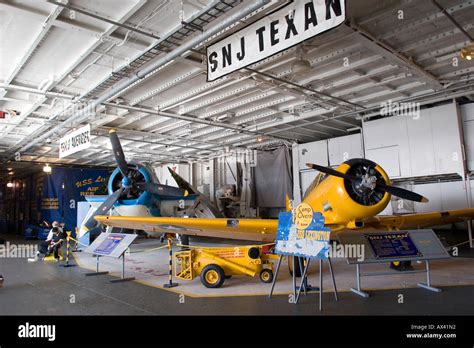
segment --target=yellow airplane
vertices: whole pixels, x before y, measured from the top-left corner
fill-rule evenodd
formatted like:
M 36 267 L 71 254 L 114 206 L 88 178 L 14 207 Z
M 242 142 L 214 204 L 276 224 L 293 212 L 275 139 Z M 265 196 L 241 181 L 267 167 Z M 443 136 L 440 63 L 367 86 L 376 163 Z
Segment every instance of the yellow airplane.
M 379 231 L 422 228 L 465 221 L 474 218 L 474 208 L 437 212 L 384 216 L 377 216 L 389 204 L 391 195 L 417 202 L 428 202 L 428 199 L 414 192 L 392 186 L 388 175 L 378 164 L 366 159 L 355 158 L 347 161 L 338 166 L 337 170 L 326 167 L 308 163 L 308 167 L 321 171 L 305 193 L 303 202 L 309 205 L 314 212 L 321 212 L 325 219 L 325 225 L 331 229 L 331 237 L 344 230 L 373 231 Z M 148 217 L 108 216 L 95 216 L 96 220 L 105 225 L 115 227 L 143 230 L 151 234 L 176 233 L 194 236 L 203 236 L 252 241 L 257 242 L 274 242 L 278 225 L 278 219 L 248 219 L 202 218 Z

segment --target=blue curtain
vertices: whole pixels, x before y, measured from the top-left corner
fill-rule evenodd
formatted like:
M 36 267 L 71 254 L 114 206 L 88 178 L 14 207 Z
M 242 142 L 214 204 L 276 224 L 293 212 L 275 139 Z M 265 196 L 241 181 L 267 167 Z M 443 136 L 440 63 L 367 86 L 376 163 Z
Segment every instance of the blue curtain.
M 85 195 L 92 195 L 107 194 L 107 185 L 109 174 L 107 170 L 86 169 L 64 168 L 53 168 L 51 174 L 45 176 L 43 184 L 43 194 L 41 200 L 41 213 L 42 219 L 50 223 L 56 220 L 65 223 L 65 231 L 70 231 L 74 232 L 77 224 L 77 203 L 85 200 Z

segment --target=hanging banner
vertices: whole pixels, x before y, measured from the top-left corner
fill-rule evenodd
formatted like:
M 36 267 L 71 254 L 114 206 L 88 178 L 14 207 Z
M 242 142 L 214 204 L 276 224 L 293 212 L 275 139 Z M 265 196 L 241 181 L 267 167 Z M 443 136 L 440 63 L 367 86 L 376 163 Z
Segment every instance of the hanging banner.
M 89 148 L 91 145 L 90 128 L 90 123 L 66 135 L 60 139 L 59 154 L 59 159 L 82 150 Z
M 313 212 L 312 207 L 305 203 L 302 203 L 296 207 L 295 212 L 283 212 L 279 214 L 278 225 L 276 240 L 275 253 L 279 255 L 284 255 L 322 259 L 327 259 L 329 251 L 330 231 L 324 224 L 324 218 L 320 212 Z
M 295 0 L 289 4 L 207 48 L 208 74 L 208 81 L 211 81 L 264 59 L 342 24 L 346 20 L 345 0 Z
M 40 205 L 41 219 L 50 223 L 56 221 L 65 223 L 65 230 L 74 231 L 77 224 L 77 203 L 81 201 L 85 201 L 85 196 L 94 195 L 102 195 L 107 194 L 107 186 L 109 174 L 108 170 L 94 169 L 64 168 L 53 168 L 52 173 L 44 176 L 43 189 Z

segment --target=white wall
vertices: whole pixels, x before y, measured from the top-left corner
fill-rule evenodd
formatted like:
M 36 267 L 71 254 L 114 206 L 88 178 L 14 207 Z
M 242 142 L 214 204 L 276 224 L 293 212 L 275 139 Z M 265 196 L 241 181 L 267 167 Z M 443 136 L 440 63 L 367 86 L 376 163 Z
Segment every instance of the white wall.
M 433 108 L 422 110 L 419 118 L 408 116 L 392 116 L 364 123 L 364 137 L 366 157 L 380 164 L 392 178 L 397 178 L 454 173 L 463 174 L 462 152 L 457 109 L 455 104 L 451 103 Z
M 351 158 L 359 158 L 363 157 L 362 139 L 360 133 L 346 136 L 297 145 L 293 149 L 293 164 L 294 168 L 298 168 L 298 172 L 294 171 L 295 177 L 299 182 L 294 184 L 295 200 L 299 202 L 298 192 L 301 187 L 301 197 L 319 172 L 308 168 L 305 163 L 312 163 L 325 166 L 330 166 L 334 167 Z

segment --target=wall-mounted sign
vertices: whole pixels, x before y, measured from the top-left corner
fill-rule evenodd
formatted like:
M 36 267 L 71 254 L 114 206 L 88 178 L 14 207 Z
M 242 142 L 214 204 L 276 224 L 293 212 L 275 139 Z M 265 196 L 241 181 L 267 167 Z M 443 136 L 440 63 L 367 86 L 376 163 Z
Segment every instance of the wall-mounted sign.
M 59 146 L 59 159 L 82 150 L 89 148 L 91 144 L 90 129 L 90 124 L 89 124 L 77 129 L 61 138 Z
M 344 22 L 346 18 L 345 5 L 345 0 L 295 0 L 282 8 L 270 14 L 207 48 L 208 74 L 208 81 L 212 81 L 227 74 L 257 62 L 333 28 Z

